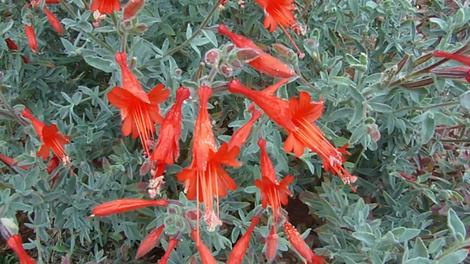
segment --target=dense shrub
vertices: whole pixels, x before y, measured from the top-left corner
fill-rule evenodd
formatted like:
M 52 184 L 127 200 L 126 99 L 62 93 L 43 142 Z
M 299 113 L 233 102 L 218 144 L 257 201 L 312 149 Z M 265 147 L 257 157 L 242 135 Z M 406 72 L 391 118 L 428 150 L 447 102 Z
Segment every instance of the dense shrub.
M 321 263 L 321 256 L 329 263 L 464 263 L 469 250 L 470 170 L 470 97 L 469 28 L 470 12 L 469 1 L 343 0 L 321 1 L 306 0 L 284 1 L 131 0 L 98 12 L 89 11 L 103 0 L 72 0 L 48 1 L 0 0 L 0 12 L 0 131 L 0 203 L 1 263 L 18 263 L 10 247 L 20 250 L 21 238 L 28 254 L 41 263 L 154 263 L 161 258 L 169 263 L 212 263 L 211 255 L 220 263 L 245 252 L 244 263 L 263 263 L 270 259 L 277 263 Z M 274 27 L 273 21 L 279 18 L 272 5 L 283 3 L 284 18 L 295 19 Z M 164 153 L 165 146 L 173 146 L 179 139 L 179 150 Z M 178 126 L 177 111 L 181 110 L 181 135 Z M 276 92 L 254 92 L 270 86 Z M 163 121 L 168 112 L 175 113 L 172 120 Z M 178 90 L 181 102 L 173 107 Z M 139 123 L 133 128 L 129 119 Z M 149 95 L 145 96 L 136 80 Z

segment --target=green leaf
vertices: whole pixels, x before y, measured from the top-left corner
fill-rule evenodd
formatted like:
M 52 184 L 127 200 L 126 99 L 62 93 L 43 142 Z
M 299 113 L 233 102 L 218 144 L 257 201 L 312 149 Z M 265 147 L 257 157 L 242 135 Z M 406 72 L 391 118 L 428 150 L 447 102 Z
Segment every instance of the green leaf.
M 448 212 L 447 223 L 449 228 L 456 239 L 462 241 L 464 240 L 466 235 L 466 231 L 465 227 L 463 223 L 458 216 L 455 211 L 451 208 Z
M 468 91 L 464 93 L 460 96 L 459 101 L 460 99 L 460 105 L 465 108 L 465 109 L 470 110 L 470 91 Z
M 90 55 L 84 57 L 85 62 L 91 66 L 102 71 L 109 73 L 111 73 L 113 69 L 113 67 L 111 66 L 113 62 L 110 60 L 101 58 L 96 56 Z
M 355 238 L 365 243 L 366 245 L 371 246 L 375 243 L 376 238 L 373 233 L 365 232 L 357 231 L 359 232 L 353 232 L 352 235 Z
M 456 251 L 446 255 L 442 257 L 434 263 L 439 264 L 456 264 L 460 263 L 464 261 L 468 254 L 468 250 L 466 249 L 463 249 Z
M 428 113 L 426 116 L 424 121 L 422 125 L 421 134 L 421 144 L 425 144 L 433 137 L 436 125 L 434 117 L 431 113 Z

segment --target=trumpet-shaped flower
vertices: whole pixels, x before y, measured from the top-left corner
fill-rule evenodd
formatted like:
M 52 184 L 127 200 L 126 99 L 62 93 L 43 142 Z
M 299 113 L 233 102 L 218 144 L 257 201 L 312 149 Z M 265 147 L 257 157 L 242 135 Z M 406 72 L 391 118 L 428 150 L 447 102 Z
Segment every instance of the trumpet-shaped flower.
M 190 95 L 189 89 L 180 86 L 176 92 L 176 101 L 167 113 L 161 124 L 157 141 L 156 146 L 150 158 L 157 163 L 157 173 L 153 176 L 161 176 L 166 165 L 174 164 L 179 156 L 179 140 L 181 135 L 182 117 L 182 107 L 183 103 Z
M 294 0 L 256 0 L 256 3 L 264 10 L 265 16 L 264 25 L 269 31 L 273 32 L 277 27 L 279 25 L 285 28 L 293 27 L 297 23 L 293 12 L 294 8 Z
M 302 156 L 305 148 L 307 148 L 318 154 L 322 160 L 324 169 L 337 175 L 347 184 L 354 183 L 358 178 L 350 174 L 342 165 L 345 161 L 343 154 L 347 153 L 342 149 L 336 149 L 326 138 L 320 129 L 313 123 L 321 116 L 323 109 L 323 102 L 312 102 L 309 94 L 302 91 L 298 97 L 294 97 L 288 101 L 272 95 L 276 88 L 280 88 L 280 85 L 276 85 L 269 87 L 270 91 L 255 91 L 243 85 L 238 80 L 234 80 L 229 83 L 229 92 L 243 95 L 257 104 L 272 120 L 285 129 L 288 133 L 288 137 L 285 142 L 284 149 L 289 152 L 293 152 L 298 157 Z M 280 83 L 284 83 L 286 81 L 281 79 Z
M 120 10 L 120 0 L 92 0 L 90 7 L 91 12 L 97 11 L 101 14 L 107 14 L 107 15 L 111 14 Z
M 302 238 L 297 230 L 290 222 L 286 220 L 283 226 L 284 233 L 286 234 L 288 240 L 292 246 L 300 256 L 304 259 L 306 263 L 311 264 L 324 264 L 325 262 L 323 258 L 315 254 L 308 246 Z
M 168 206 L 169 202 L 168 200 L 149 200 L 134 198 L 126 198 L 124 199 L 119 199 L 104 203 L 97 206 L 92 209 L 92 215 L 90 216 L 97 217 L 104 217 L 115 214 L 131 211 L 151 206 L 157 206 L 164 207 Z
M 20 235 L 18 233 L 7 238 L 7 244 L 15 253 L 18 256 L 20 264 L 36 264 L 36 261 L 30 256 L 28 254 L 25 250 L 22 244 L 22 240 Z
M 466 56 L 461 54 L 455 53 L 451 53 L 443 51 L 438 50 L 433 52 L 433 56 L 438 57 L 446 58 L 447 59 L 454 60 L 463 64 L 467 66 L 457 67 L 451 67 L 439 69 L 434 69 L 431 71 L 437 75 L 440 75 L 446 77 L 446 75 L 450 77 L 465 77 L 466 81 L 470 83 L 470 56 Z
M 241 35 L 231 32 L 225 25 L 221 24 L 218 28 L 218 32 L 223 35 L 229 38 L 233 43 L 233 44 L 239 48 L 250 49 L 257 55 L 247 63 L 252 67 L 260 72 L 268 75 L 273 77 L 284 78 L 288 78 L 292 77 L 296 75 L 295 71 L 290 67 L 280 60 L 272 56 L 265 52 L 260 48 L 251 40 Z
M 71 161 L 65 152 L 64 145 L 70 143 L 70 138 L 61 134 L 55 124 L 50 125 L 46 125 L 42 122 L 33 116 L 31 112 L 27 108 L 21 113 L 24 117 L 30 120 L 36 133 L 41 141 L 42 141 L 42 145 L 36 155 L 44 159 L 48 159 L 51 149 L 55 156 L 65 163 Z
M 226 264 L 242 264 L 247 249 L 249 245 L 250 238 L 254 230 L 254 229 L 259 222 L 260 218 L 256 216 L 252 218 L 250 226 L 248 228 L 241 238 L 239 239 L 233 248 L 229 256 Z
M 146 155 L 149 155 L 149 148 L 148 143 L 153 137 L 155 130 L 155 124 L 159 123 L 163 120 L 160 114 L 159 104 L 163 102 L 169 95 L 169 91 L 161 84 L 156 85 L 147 95 L 136 77 L 129 68 L 127 64 L 127 55 L 123 51 L 116 54 L 116 61 L 119 65 L 121 69 L 121 75 L 122 79 L 121 83 L 122 87 L 114 87 L 107 96 L 111 104 L 120 109 L 122 122 L 122 132 L 124 136 L 131 135 L 133 139 L 139 137 L 143 146 Z

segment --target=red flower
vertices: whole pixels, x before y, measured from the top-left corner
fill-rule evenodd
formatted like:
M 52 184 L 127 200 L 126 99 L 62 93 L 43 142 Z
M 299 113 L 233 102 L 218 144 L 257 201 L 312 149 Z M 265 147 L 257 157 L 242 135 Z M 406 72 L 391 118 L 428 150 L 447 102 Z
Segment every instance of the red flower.
M 276 230 L 276 225 L 273 223 L 272 227 L 271 227 L 268 235 L 265 242 L 265 254 L 267 259 L 269 263 L 273 262 L 277 254 L 278 245 L 279 237 Z
M 273 77 L 286 78 L 292 77 L 296 75 L 295 71 L 280 60 L 272 56 L 265 52 L 249 39 L 241 35 L 236 34 L 230 31 L 225 25 L 221 24 L 218 28 L 219 33 L 226 36 L 231 39 L 235 46 L 239 48 L 250 49 L 259 55 L 247 63 L 252 67 L 260 72 L 264 73 Z
M 162 175 L 164 169 L 166 165 L 174 164 L 179 156 L 179 141 L 181 133 L 182 111 L 183 102 L 191 95 L 189 89 L 180 86 L 176 92 L 176 101 L 167 113 L 165 118 L 162 122 L 156 146 L 150 158 L 157 163 L 157 171 L 154 177 Z
M 442 57 L 448 59 L 457 61 L 465 65 L 470 66 L 470 56 L 466 56 L 461 54 L 455 53 L 451 53 L 439 50 L 437 50 L 433 52 L 433 56 L 438 57 Z
M 14 51 L 18 51 L 18 46 L 15 41 L 10 38 L 6 38 L 5 41 L 9 50 Z
M 0 160 L 8 166 L 12 168 L 17 166 L 17 161 L 12 158 L 0 153 Z M 22 170 L 26 170 L 29 169 L 29 166 L 19 166 Z
M 45 3 L 48 4 L 59 4 L 60 2 L 60 0 L 46 0 Z
M 132 20 L 144 6 L 145 2 L 144 0 L 130 0 L 125 6 L 123 10 L 123 20 L 126 21 Z
M 260 189 L 261 195 L 262 205 L 265 209 L 269 205 L 272 209 L 275 222 L 279 219 L 281 206 L 288 204 L 288 198 L 291 194 L 288 188 L 288 186 L 292 183 L 294 178 L 290 175 L 285 177 L 279 182 L 277 179 L 275 170 L 271 161 L 267 153 L 266 146 L 266 142 L 264 139 L 260 139 L 258 143 L 260 150 L 261 175 L 262 174 L 261 180 L 256 180 L 255 185 Z
M 24 25 L 24 30 L 30 47 L 33 53 L 37 53 L 38 51 L 38 46 L 37 39 L 35 34 L 34 27 L 31 25 Z
M 293 0 L 256 0 L 256 3 L 264 10 L 265 16 L 264 25 L 269 31 L 273 32 L 279 24 L 281 27 L 288 28 L 294 26 L 296 22 L 293 12 L 295 8 Z
M 59 35 L 63 35 L 64 31 L 64 29 L 58 18 L 46 7 L 48 6 L 44 6 L 43 12 L 44 11 L 49 22 L 53 28 Z
M 230 150 L 234 148 L 236 148 L 240 149 L 249 136 L 254 125 L 257 120 L 261 117 L 262 113 L 255 108 L 254 106 L 250 106 L 249 110 L 251 113 L 251 117 L 246 124 L 243 125 L 243 126 L 233 133 L 230 140 L 227 144 L 228 149 Z
M 21 236 L 17 234 L 10 236 L 7 240 L 7 244 L 15 253 L 18 257 L 20 262 L 18 263 L 23 264 L 34 264 L 37 262 L 31 257 L 30 257 L 23 247 L 22 242 Z
M 249 245 L 250 238 L 253 232 L 255 227 L 259 222 L 259 218 L 260 217 L 257 216 L 253 217 L 250 225 L 245 233 L 237 242 L 233 248 L 229 256 L 226 264 L 242 264 L 247 249 Z
M 268 91 L 263 92 L 252 90 L 243 85 L 238 80 L 234 80 L 229 83 L 229 91 L 233 93 L 242 94 L 256 103 L 272 120 L 285 129 L 288 133 L 288 137 L 284 145 L 284 149 L 289 152 L 293 152 L 298 157 L 302 156 L 305 148 L 308 148 L 319 155 L 322 160 L 325 170 L 336 174 L 347 184 L 354 183 L 358 178 L 350 174 L 342 165 L 345 161 L 343 153 L 337 149 L 327 140 L 322 132 L 313 122 L 321 116 L 323 109 L 323 102 L 311 102 L 311 98 L 309 94 L 302 91 L 299 96 L 293 98 L 288 101 L 277 97 L 272 94 L 275 88 L 280 85 L 271 86 Z M 286 82 L 281 80 L 280 83 Z
M 452 77 L 460 77 L 464 76 L 466 80 L 466 81 L 470 83 L 470 67 L 447 67 L 449 68 L 438 69 L 434 69 L 431 71 L 437 75 L 448 77 L 446 76 Z M 466 56 L 461 54 L 454 53 L 450 53 L 443 51 L 437 50 L 433 52 L 433 56 L 438 57 L 442 57 L 448 59 L 457 61 L 467 66 L 470 66 L 470 56 Z
M 234 181 L 223 168 L 222 165 L 235 166 L 240 165 L 236 159 L 239 152 L 238 147 L 229 151 L 227 147 L 221 148 L 218 152 L 207 107 L 208 101 L 212 93 L 211 87 L 203 86 L 199 88 L 198 93 L 200 100 L 198 116 L 196 120 L 193 137 L 192 160 L 190 167 L 183 170 L 177 176 L 178 181 L 185 183 L 185 189 L 188 199 L 193 200 L 197 199 L 197 206 L 199 209 L 199 202 L 203 202 L 205 210 L 205 218 L 210 230 L 214 230 L 216 226 L 221 224 L 218 215 L 218 199 L 227 195 L 228 190 L 235 190 L 237 186 Z M 214 211 L 214 197 L 217 201 L 217 215 Z
M 120 10 L 120 1 L 118 0 L 92 0 L 91 4 L 90 9 L 92 12 L 97 11 L 102 14 L 111 14 Z
M 124 136 L 132 135 L 132 138 L 140 138 L 142 144 L 146 155 L 150 154 L 148 144 L 153 137 L 155 130 L 155 124 L 160 123 L 162 119 L 160 114 L 159 103 L 163 102 L 169 95 L 169 91 L 161 84 L 156 85 L 147 95 L 137 79 L 127 65 L 127 56 L 125 52 L 116 53 L 116 62 L 120 65 L 122 81 L 121 82 L 122 87 L 114 87 L 107 96 L 111 104 L 120 109 L 122 122 L 122 132 Z
M 145 255 L 153 249 L 156 245 L 162 234 L 164 230 L 164 226 L 163 225 L 154 229 L 142 240 L 137 251 L 135 259 L 141 258 L 141 257 Z
M 127 198 L 125 199 L 119 199 L 101 204 L 97 206 L 92 209 L 92 217 L 96 216 L 99 217 L 103 217 L 115 214 L 120 213 L 131 211 L 151 206 L 160 206 L 165 207 L 170 203 L 166 200 L 149 200 L 134 198 Z
M 55 124 L 50 125 L 46 125 L 42 122 L 34 117 L 31 112 L 27 108 L 21 113 L 24 117 L 30 120 L 39 138 L 42 142 L 42 145 L 37 153 L 37 156 L 43 158 L 44 160 L 48 158 L 51 150 L 57 158 L 58 157 L 63 163 L 69 162 L 69 158 L 65 152 L 64 145 L 70 143 L 70 138 L 61 134 Z
M 178 236 L 173 236 L 168 243 L 168 245 L 165 252 L 164 256 L 160 259 L 159 264 L 164 264 L 168 263 L 168 261 L 170 257 L 172 252 L 175 248 L 178 242 Z
M 200 238 L 199 236 L 199 232 L 196 230 L 192 230 L 191 232 L 191 236 L 196 245 L 198 251 L 201 259 L 201 263 L 204 264 L 215 264 L 217 263 L 215 259 L 210 251 Z
M 283 226 L 284 232 L 286 235 L 288 240 L 292 246 L 306 262 L 306 263 L 311 264 L 324 264 L 325 262 L 323 258 L 319 256 L 316 255 L 308 246 L 302 238 L 295 227 L 288 221 L 286 220 Z

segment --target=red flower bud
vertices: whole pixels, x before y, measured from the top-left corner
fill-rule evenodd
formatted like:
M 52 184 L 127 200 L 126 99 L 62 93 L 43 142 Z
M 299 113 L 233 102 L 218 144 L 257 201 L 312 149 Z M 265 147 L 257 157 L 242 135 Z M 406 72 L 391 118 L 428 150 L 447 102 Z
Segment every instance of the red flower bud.
M 24 25 L 24 30 L 30 47 L 33 53 L 37 53 L 38 51 L 38 45 L 34 29 L 35 28 L 31 25 Z
M 131 211 L 151 206 L 162 206 L 164 207 L 168 205 L 168 200 L 149 200 L 134 198 L 128 198 L 126 199 L 120 199 L 104 203 L 97 206 L 92 209 L 92 216 L 103 217 L 115 214 L 120 213 Z
M 130 0 L 126 5 L 124 8 L 123 13 L 123 20 L 125 21 L 129 21 L 135 18 L 138 13 L 142 8 L 144 6 L 145 2 L 144 0 Z
M 14 51 L 18 51 L 18 46 L 15 41 L 9 38 L 6 38 L 5 41 L 9 50 Z
M 63 35 L 64 31 L 64 29 L 58 18 L 45 6 L 43 10 L 46 15 L 47 18 L 52 27 L 59 35 Z

